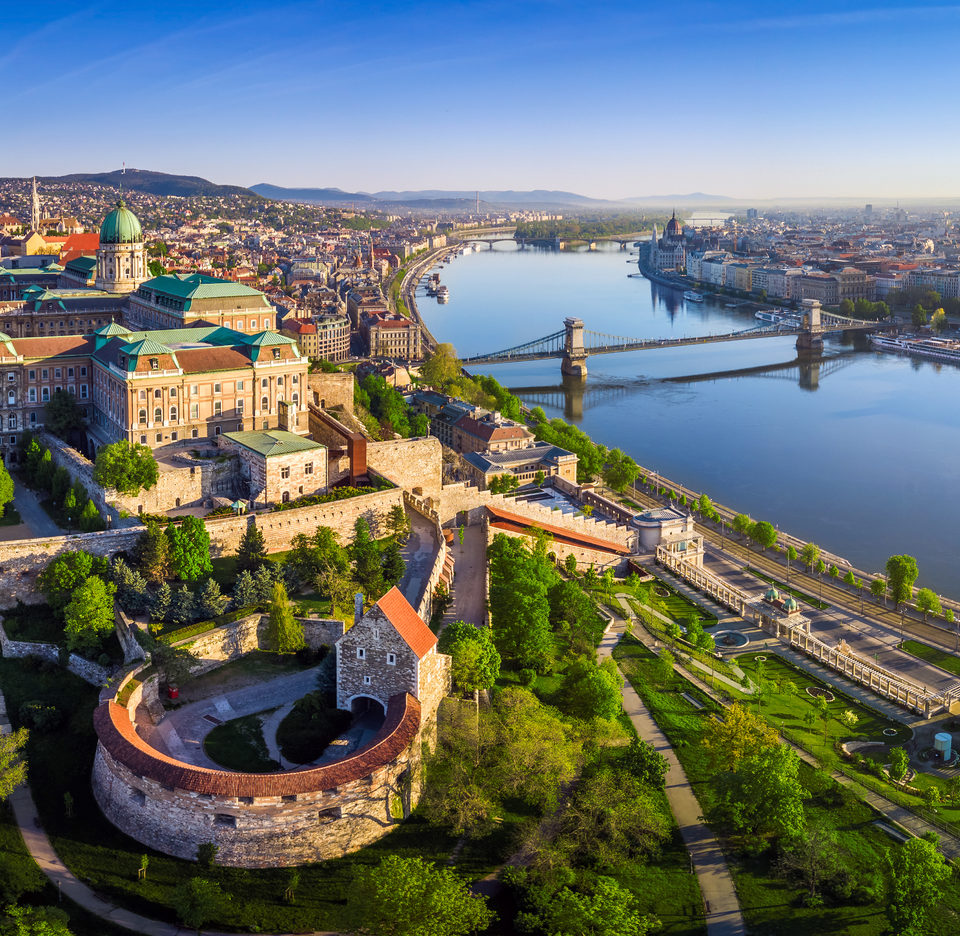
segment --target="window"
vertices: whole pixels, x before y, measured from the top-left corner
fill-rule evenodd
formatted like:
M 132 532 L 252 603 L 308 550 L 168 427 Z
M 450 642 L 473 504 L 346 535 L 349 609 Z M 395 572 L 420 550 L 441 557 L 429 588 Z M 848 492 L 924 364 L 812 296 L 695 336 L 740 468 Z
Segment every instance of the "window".
M 197 428 L 193 428 L 191 431 L 191 438 L 198 438 L 199 432 Z
M 162 433 L 157 433 L 156 436 L 156 441 L 157 443 L 161 443 L 163 441 L 163 437 Z
M 263 419 L 262 422 L 262 430 L 268 430 L 269 426 L 269 422 L 267 419 Z
M 295 391 L 292 395 L 292 403 L 297 404 L 299 400 L 299 395 Z
M 171 387 L 170 390 L 170 397 L 172 398 L 176 398 L 177 396 L 177 388 L 175 387 Z
M 214 384 L 214 393 L 218 394 L 221 393 L 221 385 L 219 382 L 215 383 Z
M 13 407 L 16 403 L 16 393 L 13 389 L 8 392 L 8 405 Z
M 199 419 L 199 404 L 193 401 L 190 405 L 190 419 Z
M 42 369 L 41 370 L 41 377 L 44 381 L 45 380 L 49 379 L 49 370 L 45 368 L 44 368 Z
M 263 396 L 261 400 L 261 410 L 269 410 L 269 400 L 267 396 Z
M 30 387 L 28 393 L 28 399 L 31 404 L 37 402 L 37 393 L 36 388 Z
M 193 396 L 199 395 L 199 386 L 197 385 L 191 385 L 190 391 Z
M 17 429 L 17 419 L 16 415 L 9 415 L 8 418 L 8 429 Z
M 28 371 L 28 378 L 31 382 L 36 380 L 36 370 L 32 369 Z
M 141 435 L 140 438 L 140 443 L 144 445 L 148 444 L 147 443 L 147 436 L 145 435 Z
M 357 647 L 357 659 L 365 659 L 365 648 L 361 647 Z
M 150 366 L 152 370 L 159 370 L 159 360 L 156 358 L 150 358 Z
M 236 384 L 236 387 L 237 391 L 243 391 L 244 389 L 244 381 L 242 380 L 238 380 Z
M 178 417 L 178 408 L 175 406 L 170 406 L 170 414 L 169 418 L 171 422 L 177 421 Z
M 396 655 L 393 653 L 387 653 L 387 665 L 396 665 Z
M 12 445 L 16 444 L 17 439 L 16 435 L 11 435 L 8 440 L 9 444 Z
M 54 371 L 54 375 L 55 379 L 61 379 L 62 373 L 61 368 L 55 368 Z M 62 322 L 61 325 L 62 327 Z
M 294 374 L 292 377 L 292 381 L 293 385 L 297 385 L 298 383 L 298 375 Z
M 162 390 L 158 388 L 154 390 L 154 398 L 157 399 L 162 399 Z
M 236 409 L 238 413 L 242 414 L 244 411 L 244 400 L 241 398 L 236 401 Z
M 273 358 L 279 360 L 281 357 L 281 352 L 280 348 L 273 348 Z
M 313 463 L 306 463 L 304 466 L 304 475 L 312 475 L 313 471 Z
M 269 385 L 268 378 L 262 378 L 261 381 L 261 387 L 266 389 Z
M 162 422 L 163 417 L 162 414 L 162 410 L 160 407 L 156 407 L 154 411 L 154 422 Z
M 41 390 L 41 400 L 45 402 L 50 400 L 50 392 L 48 387 L 43 387 Z
M 281 375 L 277 377 L 277 386 L 280 387 L 284 385 L 284 379 L 282 375 Z
M 74 368 L 70 367 L 72 368 L 68 368 L 67 373 L 68 378 L 73 378 L 74 376 Z
M 289 467 L 281 467 L 281 479 L 285 480 L 289 479 L 290 475 L 290 471 Z
M 142 401 L 147 399 L 146 398 L 146 391 L 142 389 L 139 391 L 139 395 L 138 399 Z
M 173 441 L 177 441 L 178 439 L 178 434 L 175 430 L 174 432 L 172 432 L 170 437 L 172 442 Z M 180 506 L 179 503 L 179 498 L 176 506 Z
M 30 424 L 34 427 L 37 423 L 37 412 L 30 412 Z
M 269 318 L 264 318 L 263 323 L 264 330 L 265 329 L 269 329 L 270 325 L 270 321 Z
M 86 377 L 87 375 L 87 368 L 84 366 L 80 368 L 80 376 L 82 377 Z
M 371 678 L 368 674 L 363 677 L 363 684 L 366 686 L 370 686 L 372 682 Z
M 217 416 L 221 415 L 222 411 L 222 401 L 216 400 L 214 403 L 214 415 Z

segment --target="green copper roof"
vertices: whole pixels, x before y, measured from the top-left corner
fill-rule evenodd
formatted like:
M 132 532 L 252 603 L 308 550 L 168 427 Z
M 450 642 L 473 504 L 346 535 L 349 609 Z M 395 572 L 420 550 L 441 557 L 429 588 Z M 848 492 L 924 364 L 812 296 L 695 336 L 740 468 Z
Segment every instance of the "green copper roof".
M 101 244 L 141 243 L 143 239 L 141 226 L 135 215 L 125 207 L 124 202 L 120 199 L 113 210 L 108 213 L 101 226 L 99 239 Z
M 165 274 L 146 281 L 140 288 L 187 300 L 192 299 L 225 298 L 240 296 L 262 296 L 265 305 L 269 305 L 262 293 L 254 288 L 231 281 L 196 273 L 189 274 Z
M 270 430 L 268 431 L 255 431 L 224 433 L 224 438 L 231 440 L 244 447 L 266 457 L 291 454 L 295 452 L 319 449 L 324 449 L 324 445 L 283 430 Z
M 107 337 L 131 335 L 130 330 L 116 322 L 112 322 L 99 328 L 93 334 Z
M 172 354 L 172 349 L 156 341 L 149 339 L 142 340 L 122 345 L 118 350 L 132 357 L 137 357 L 150 354 L 156 355 L 161 354 Z
M 288 344 L 296 344 L 296 340 L 288 336 L 283 335 L 277 332 L 265 331 L 251 335 L 243 335 L 242 339 L 244 343 L 255 346 L 277 345 Z
M 66 265 L 66 269 L 70 270 L 74 270 L 90 274 L 96 267 L 97 263 L 96 258 L 83 256 L 70 260 Z

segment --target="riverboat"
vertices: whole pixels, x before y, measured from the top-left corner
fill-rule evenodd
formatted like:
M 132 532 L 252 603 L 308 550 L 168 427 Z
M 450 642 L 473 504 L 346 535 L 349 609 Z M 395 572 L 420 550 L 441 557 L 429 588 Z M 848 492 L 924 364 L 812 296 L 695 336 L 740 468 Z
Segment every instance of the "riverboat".
M 960 341 L 948 339 L 910 337 L 906 336 L 898 337 L 879 334 L 869 335 L 869 340 L 872 346 L 878 350 L 921 357 L 925 357 L 950 363 L 960 364 Z
M 449 290 L 447 286 L 441 285 L 437 290 L 436 294 L 438 303 L 444 304 L 449 301 Z
M 683 293 L 683 298 L 688 301 L 695 302 L 703 302 L 704 298 L 702 294 L 692 290 L 688 290 Z

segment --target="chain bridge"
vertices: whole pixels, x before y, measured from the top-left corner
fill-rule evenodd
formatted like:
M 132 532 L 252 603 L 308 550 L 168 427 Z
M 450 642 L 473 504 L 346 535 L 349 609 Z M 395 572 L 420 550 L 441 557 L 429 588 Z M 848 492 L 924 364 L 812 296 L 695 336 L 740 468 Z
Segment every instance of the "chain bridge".
M 586 359 L 589 355 L 670 348 L 749 339 L 796 335 L 798 351 L 815 351 L 822 348 L 824 334 L 830 332 L 876 330 L 889 327 L 891 323 L 880 323 L 844 317 L 822 311 L 818 303 L 811 302 L 803 308 L 801 324 L 771 323 L 732 332 L 692 337 L 640 339 L 607 334 L 585 329 L 581 318 L 566 317 L 563 330 L 503 350 L 461 359 L 464 366 L 487 364 L 512 363 L 558 358 L 562 360 L 561 371 L 568 376 L 583 377 L 587 376 Z

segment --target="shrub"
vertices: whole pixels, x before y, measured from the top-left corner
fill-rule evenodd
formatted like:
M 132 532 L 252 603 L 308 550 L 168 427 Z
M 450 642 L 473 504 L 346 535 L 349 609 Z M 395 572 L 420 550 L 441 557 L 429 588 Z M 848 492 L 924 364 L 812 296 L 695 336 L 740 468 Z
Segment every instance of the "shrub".
M 48 731 L 58 727 L 62 720 L 61 712 L 54 706 L 35 699 L 22 704 L 19 710 L 19 719 L 22 726 L 42 732 Z

